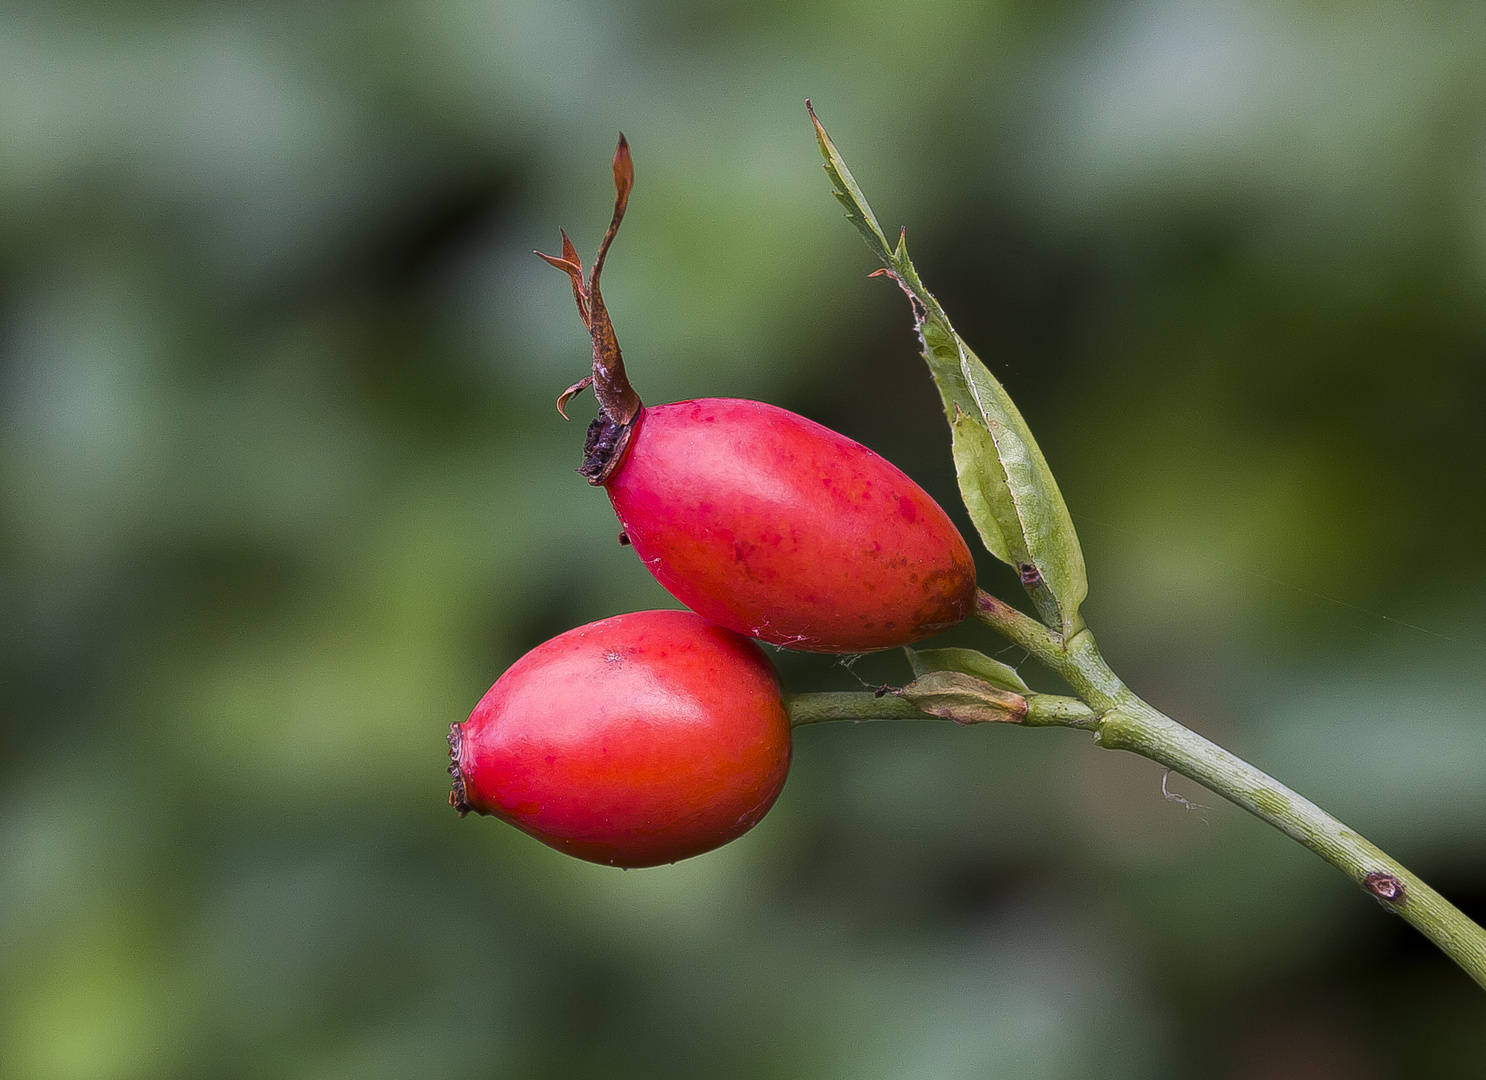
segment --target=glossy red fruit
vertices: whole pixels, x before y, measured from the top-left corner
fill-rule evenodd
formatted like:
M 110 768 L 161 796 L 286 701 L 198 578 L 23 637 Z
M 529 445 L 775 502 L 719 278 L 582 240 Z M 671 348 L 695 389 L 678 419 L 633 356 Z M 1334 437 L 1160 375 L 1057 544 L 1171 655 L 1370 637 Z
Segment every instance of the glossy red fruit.
M 976 574 L 968 547 L 941 507 L 904 473 L 866 447 L 794 413 L 756 401 L 705 399 L 642 408 L 625 454 L 604 483 L 629 542 L 660 583 L 688 607 L 720 625 L 778 645 L 823 652 L 862 652 L 904 645 L 953 626 L 972 612 Z
M 588 279 L 565 232 L 561 257 L 541 256 L 569 275 L 580 316 L 591 333 L 593 371 L 558 398 L 560 412 L 571 397 L 592 385 L 601 408 L 589 431 L 582 474 L 607 488 L 627 539 L 662 585 L 683 603 L 721 625 L 775 644 L 813 651 L 847 653 L 904 646 L 967 618 L 974 606 L 975 572 L 969 549 L 943 510 L 906 475 L 866 447 L 795 414 L 760 402 L 710 398 L 645 408 L 630 384 L 599 286 L 604 258 L 622 220 L 634 178 L 628 147 L 622 136 L 613 162 L 616 196 L 614 213 Z
M 452 806 L 499 817 L 556 849 L 587 860 L 623 867 L 644 867 L 677 861 L 722 846 L 752 828 L 771 807 L 786 780 L 791 754 L 790 726 L 774 670 L 757 645 L 688 611 L 650 611 L 617 616 L 568 631 L 523 655 L 489 690 L 466 721 L 450 728 Z

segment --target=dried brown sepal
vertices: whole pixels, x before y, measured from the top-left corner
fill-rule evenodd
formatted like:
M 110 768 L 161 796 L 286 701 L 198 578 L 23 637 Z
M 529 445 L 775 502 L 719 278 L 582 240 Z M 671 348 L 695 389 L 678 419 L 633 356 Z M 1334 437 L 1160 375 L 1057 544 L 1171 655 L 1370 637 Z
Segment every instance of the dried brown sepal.
M 594 485 L 603 485 L 623 460 L 635 426 L 633 421 L 622 425 L 602 414 L 591 422 L 587 432 L 584 451 L 584 462 L 576 471 Z
M 633 185 L 634 170 L 627 141 L 621 133 L 613 161 L 613 171 L 616 195 L 611 222 L 600 245 L 588 282 L 589 326 L 593 346 L 594 388 L 602 409 L 619 424 L 630 424 L 641 408 L 640 399 L 629 383 L 624 369 L 621 351 L 601 295 L 600 278 L 607 253 L 622 222 Z
M 558 410 L 565 416 L 566 401 L 591 384 L 600 404 L 600 420 L 617 429 L 597 434 L 591 427 L 583 465 L 578 471 L 597 485 L 612 472 L 629 438 L 629 431 L 642 406 L 625 373 L 621 351 L 601 294 L 600 279 L 606 255 L 622 222 L 633 185 L 634 170 L 627 141 L 621 133 L 612 164 L 616 194 L 613 214 L 586 282 L 579 256 L 564 231 L 561 258 L 535 252 L 538 256 L 569 275 L 580 316 L 590 332 L 592 347 L 592 375 L 569 388 L 558 400 Z
M 557 398 L 556 408 L 565 420 L 569 419 L 565 410 L 568 401 L 591 385 L 594 378 L 590 375 L 569 387 Z
M 460 756 L 462 745 L 462 725 L 458 722 L 451 724 L 448 738 L 450 758 L 450 764 L 447 771 L 452 781 L 452 789 L 449 795 L 449 803 L 459 814 L 461 818 L 467 815 L 473 808 L 467 800 L 467 791 L 461 768 Z
M 562 257 L 558 258 L 538 251 L 534 252 L 540 258 L 569 275 L 573 290 L 575 301 L 581 320 L 587 328 L 590 324 L 585 284 L 581 260 L 565 230 L 559 229 L 562 240 Z

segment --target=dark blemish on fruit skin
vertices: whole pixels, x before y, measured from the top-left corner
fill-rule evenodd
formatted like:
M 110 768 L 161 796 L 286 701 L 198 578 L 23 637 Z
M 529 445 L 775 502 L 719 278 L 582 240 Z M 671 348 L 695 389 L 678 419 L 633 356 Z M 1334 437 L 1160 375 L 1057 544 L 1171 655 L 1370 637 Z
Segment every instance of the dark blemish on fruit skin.
M 917 513 L 915 508 L 911 499 L 906 496 L 900 496 L 898 512 L 905 522 L 911 524 L 915 522 L 917 518 Z
M 622 546 L 630 546 L 632 542 L 626 531 L 621 531 L 618 535 L 618 543 Z
M 969 616 L 974 606 L 974 591 L 962 589 L 964 575 L 952 568 L 939 568 L 924 576 L 922 590 L 925 601 L 917 621 L 923 630 L 931 626 L 944 627 L 955 624 Z M 946 614 L 952 615 L 952 621 L 945 623 L 934 617 Z

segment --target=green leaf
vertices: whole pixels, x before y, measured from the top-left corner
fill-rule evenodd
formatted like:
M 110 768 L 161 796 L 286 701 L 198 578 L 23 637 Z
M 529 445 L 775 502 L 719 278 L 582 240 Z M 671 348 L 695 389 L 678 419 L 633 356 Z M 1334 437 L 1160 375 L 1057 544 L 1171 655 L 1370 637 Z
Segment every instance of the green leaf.
M 1080 545 L 1063 498 L 1045 458 L 1011 398 L 973 353 L 965 348 L 962 366 L 971 395 L 975 398 L 1000 469 L 988 468 L 981 473 L 1003 483 L 1005 495 L 987 503 L 1003 533 L 1017 538 L 1009 563 L 1017 570 L 1043 621 L 1070 636 L 1084 625 L 1077 611 L 1087 594 L 1086 571 Z M 976 521 L 983 535 L 987 531 Z
M 826 162 L 825 168 L 833 183 L 836 197 L 847 210 L 847 217 L 862 235 L 869 248 L 887 264 L 893 259 L 889 244 L 865 198 L 825 130 L 816 117 L 808 98 L 806 103 L 816 134 L 819 147 Z
M 956 470 L 963 499 L 988 551 L 1017 571 L 1043 622 L 1069 638 L 1084 626 L 1078 610 L 1087 594 L 1086 570 L 1081 550 L 1067 507 L 1044 456 L 1010 396 L 956 332 L 939 303 L 924 286 L 908 256 L 905 232 L 891 251 L 870 205 L 812 110 L 818 142 L 837 196 L 872 251 L 887 262 L 885 269 L 909 297 L 926 362 L 940 393 L 952 431 Z
M 976 650 L 965 648 L 947 648 L 927 650 L 918 650 L 904 647 L 916 678 L 934 671 L 952 671 L 972 676 L 999 689 L 1019 694 L 1033 693 L 1015 669 Z
M 1002 521 L 1015 521 L 1015 504 L 1005 480 L 995 442 L 982 422 L 957 409 L 952 423 L 952 448 L 958 482 L 962 497 L 987 549 L 1000 560 L 1013 566 L 1030 559 L 1020 528 L 1003 529 Z

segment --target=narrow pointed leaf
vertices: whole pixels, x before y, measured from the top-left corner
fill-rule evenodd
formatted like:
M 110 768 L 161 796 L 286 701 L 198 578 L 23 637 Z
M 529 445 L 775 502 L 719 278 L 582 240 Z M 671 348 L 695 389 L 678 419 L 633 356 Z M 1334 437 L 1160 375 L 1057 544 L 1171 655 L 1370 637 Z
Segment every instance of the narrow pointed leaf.
M 1012 562 L 1043 620 L 1068 636 L 1083 626 L 1077 611 L 1087 594 L 1087 577 L 1081 549 L 1063 498 L 1050 469 L 1030 431 L 1008 394 L 972 352 L 965 348 L 961 367 L 988 434 L 993 442 L 1005 490 L 1013 506 L 1009 515 L 1003 501 L 991 504 L 1003 531 L 1019 530 L 1021 542 Z
M 952 671 L 971 676 L 999 689 L 1019 694 L 1027 694 L 1032 692 L 1015 669 L 976 650 L 964 648 L 948 648 L 927 650 L 904 648 L 916 677 L 921 677 L 932 671 Z
M 848 218 L 862 235 L 869 248 L 887 264 L 891 264 L 893 257 L 889 245 L 869 205 L 823 127 L 819 122 L 808 99 L 807 105 L 815 131 L 819 147 L 826 164 L 826 170 L 834 185 L 836 197 L 846 209 Z
M 1086 569 L 1072 521 L 1049 466 L 1025 422 L 1003 387 L 957 334 L 941 306 L 923 284 L 909 258 L 905 235 L 891 249 L 869 204 L 812 110 L 817 137 L 837 197 L 873 252 L 887 263 L 886 270 L 909 297 L 925 358 L 941 396 L 953 433 L 955 460 L 962 496 L 986 548 L 1017 571 L 1044 622 L 1067 637 L 1083 628 L 1079 609 L 1087 593 Z
M 1007 485 L 994 440 L 980 419 L 957 410 L 952 425 L 952 447 L 958 482 L 962 497 L 986 548 L 1000 560 L 1014 567 L 1030 558 L 1016 517 L 1015 504 Z M 1003 528 L 1003 522 L 1011 523 L 1011 528 Z

